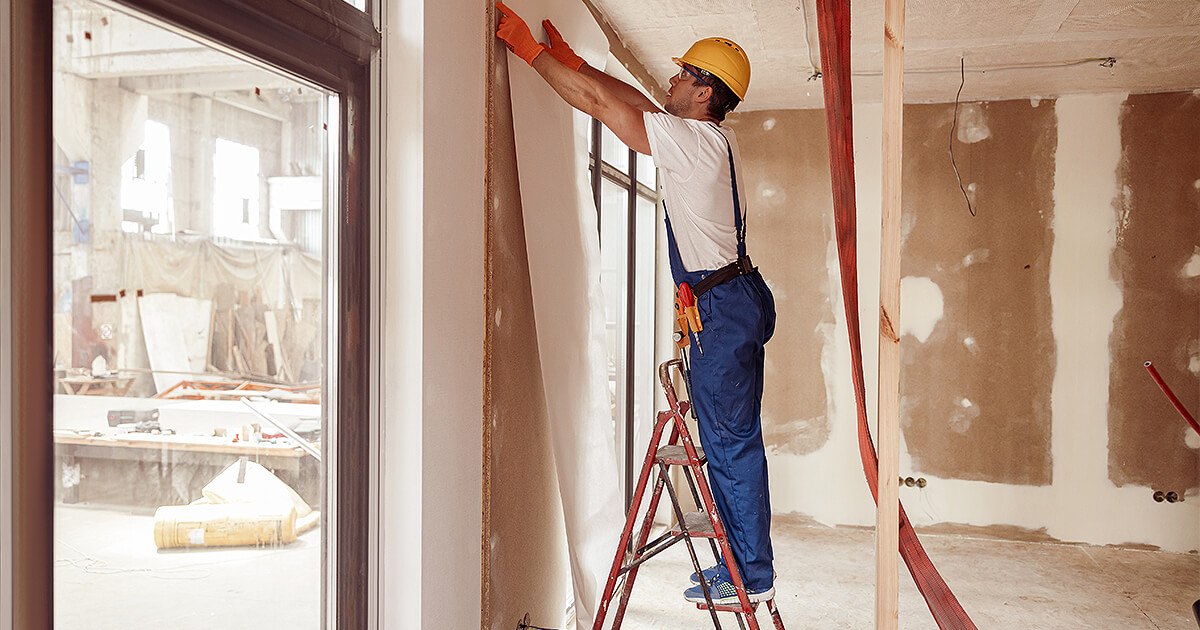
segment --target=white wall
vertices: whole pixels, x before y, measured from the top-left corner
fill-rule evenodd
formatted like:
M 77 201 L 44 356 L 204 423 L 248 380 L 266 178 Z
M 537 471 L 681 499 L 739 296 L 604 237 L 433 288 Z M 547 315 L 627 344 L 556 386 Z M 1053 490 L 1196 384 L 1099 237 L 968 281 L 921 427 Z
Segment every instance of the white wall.
M 484 114 L 484 3 L 464 0 L 389 0 L 384 7 L 385 120 L 385 193 L 380 256 L 383 266 L 380 444 L 382 458 L 378 505 L 380 523 L 379 628 L 472 628 L 480 625 L 482 453 Z
M 914 524 L 953 523 L 981 526 L 1009 525 L 1038 530 L 1060 540 L 1098 544 L 1149 544 L 1173 551 L 1200 550 L 1200 502 L 1194 492 L 1181 504 L 1152 504 L 1150 487 L 1117 487 L 1108 479 L 1107 414 L 1110 359 L 1108 341 L 1122 297 L 1109 272 L 1116 231 L 1117 168 L 1121 150 L 1119 116 L 1124 94 L 1063 97 L 1057 100 L 1058 131 L 1050 289 L 1053 300 L 1053 328 L 1057 350 L 1057 367 L 1052 396 L 1053 484 L 1041 487 L 933 478 L 926 489 L 901 487 L 901 498 Z M 836 305 L 837 327 L 828 334 L 822 360 L 833 427 L 829 442 L 809 456 L 770 453 L 773 508 L 777 513 L 801 512 L 829 525 L 874 525 L 874 511 L 860 465 L 845 319 L 840 304 Z M 878 344 L 875 327 L 878 311 L 881 181 L 882 105 L 855 105 L 855 151 L 859 238 L 860 306 L 869 416 L 874 423 Z M 827 250 L 831 293 L 840 295 L 836 246 L 832 239 Z M 912 460 L 901 442 L 901 470 L 912 470 Z M 912 328 L 903 310 L 901 329 Z

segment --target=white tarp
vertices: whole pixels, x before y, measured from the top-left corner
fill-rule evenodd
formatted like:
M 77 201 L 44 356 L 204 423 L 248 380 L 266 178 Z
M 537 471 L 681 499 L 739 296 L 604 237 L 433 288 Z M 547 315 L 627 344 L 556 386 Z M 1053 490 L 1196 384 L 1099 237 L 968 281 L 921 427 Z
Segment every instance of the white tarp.
M 590 628 L 624 521 L 615 448 L 610 395 L 607 386 L 604 310 L 600 282 L 600 259 L 596 216 L 588 176 L 588 117 L 565 104 L 525 62 L 509 54 L 509 71 L 519 175 L 538 343 L 569 550 L 578 628 Z M 505 3 L 527 21 L 535 37 L 547 41 L 540 22 L 549 17 L 575 51 L 596 67 L 603 68 L 608 52 L 607 39 L 583 4 L 539 0 L 514 0 Z

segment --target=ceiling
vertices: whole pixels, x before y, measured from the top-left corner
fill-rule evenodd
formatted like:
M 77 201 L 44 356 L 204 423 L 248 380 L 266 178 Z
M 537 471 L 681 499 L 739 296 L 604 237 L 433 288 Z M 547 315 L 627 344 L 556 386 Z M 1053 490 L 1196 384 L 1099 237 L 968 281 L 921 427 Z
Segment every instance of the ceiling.
M 960 85 L 960 59 L 965 68 L 962 100 L 989 100 L 1055 96 L 1074 93 L 1172 91 L 1200 89 L 1200 0 L 907 0 L 905 40 L 905 100 L 911 102 L 953 102 Z M 820 62 L 814 0 L 591 0 L 625 46 L 662 85 L 677 71 L 671 60 L 699 38 L 721 35 L 740 43 L 752 59 L 752 82 L 742 109 L 823 108 L 819 79 L 811 79 Z M 853 88 L 855 101 L 881 102 L 883 55 L 883 0 L 855 0 L 851 2 Z M 1110 56 L 1116 64 L 1100 64 Z

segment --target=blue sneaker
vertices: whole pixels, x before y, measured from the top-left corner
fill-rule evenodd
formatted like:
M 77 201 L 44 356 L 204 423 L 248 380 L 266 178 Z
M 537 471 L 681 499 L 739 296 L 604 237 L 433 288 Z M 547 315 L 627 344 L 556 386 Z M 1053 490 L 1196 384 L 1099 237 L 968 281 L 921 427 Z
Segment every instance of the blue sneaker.
M 715 565 L 702 571 L 705 581 L 710 582 L 710 583 L 719 576 L 720 565 Z M 700 577 L 694 572 L 690 576 L 690 581 L 694 584 L 700 584 Z
M 717 605 L 738 605 L 739 601 L 735 588 L 730 581 L 717 577 L 708 584 L 713 603 Z M 747 589 L 748 600 L 753 603 L 769 600 L 773 598 L 775 591 L 772 586 L 765 589 L 756 591 L 751 589 Z M 684 595 L 686 600 L 693 603 L 702 604 L 707 603 L 702 587 L 698 584 L 685 590 Z

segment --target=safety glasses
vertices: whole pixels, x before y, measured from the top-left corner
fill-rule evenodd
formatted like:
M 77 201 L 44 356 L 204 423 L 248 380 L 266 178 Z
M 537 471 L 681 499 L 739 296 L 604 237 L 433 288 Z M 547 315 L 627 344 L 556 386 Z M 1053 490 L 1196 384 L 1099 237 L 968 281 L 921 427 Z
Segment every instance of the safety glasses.
M 702 70 L 694 70 L 686 64 L 681 64 L 681 70 L 677 77 L 680 81 L 686 79 L 688 75 L 694 78 L 705 86 L 712 87 L 712 84 L 701 76 Z

